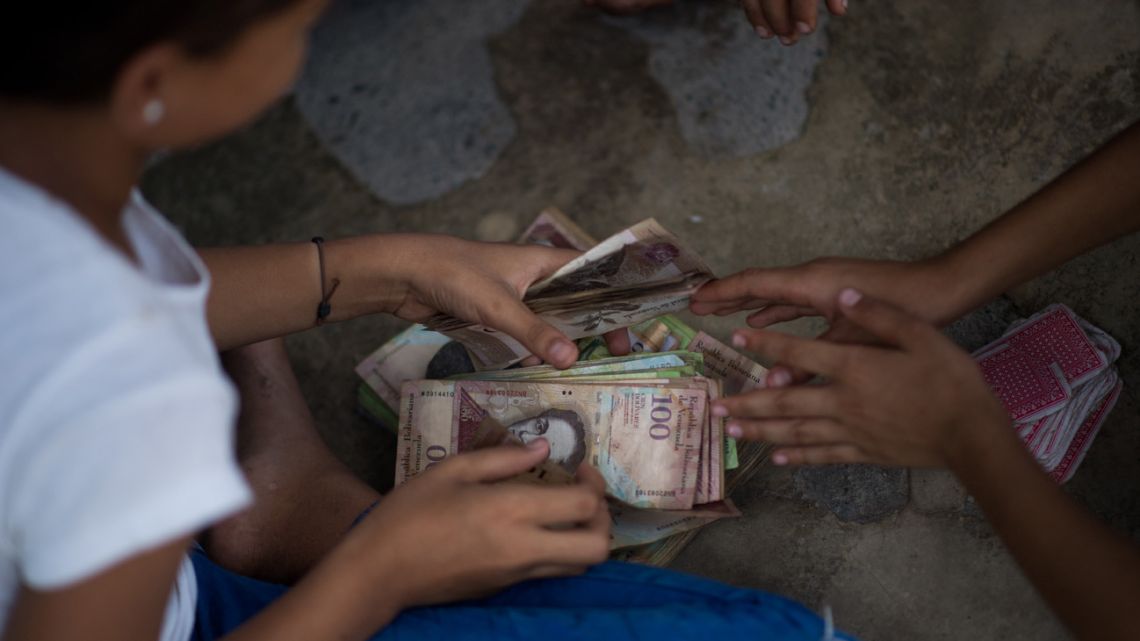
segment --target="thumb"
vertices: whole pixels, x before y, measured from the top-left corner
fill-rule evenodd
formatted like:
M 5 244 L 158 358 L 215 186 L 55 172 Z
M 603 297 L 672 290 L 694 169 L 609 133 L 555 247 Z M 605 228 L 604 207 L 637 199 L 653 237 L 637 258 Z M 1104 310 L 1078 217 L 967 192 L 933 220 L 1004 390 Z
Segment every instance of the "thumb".
M 629 333 L 625 327 L 617 330 L 613 330 L 604 334 L 604 338 L 607 348 L 611 355 L 616 356 L 624 356 L 629 354 L 631 349 Z
M 492 482 L 507 479 L 527 471 L 546 460 L 549 455 L 549 445 L 545 439 L 537 439 L 524 446 L 507 445 L 493 447 L 462 454 L 454 458 L 454 472 L 459 479 L 470 482 Z
M 919 346 L 930 342 L 931 334 L 941 335 L 937 330 L 914 316 L 888 303 L 867 297 L 855 289 L 845 288 L 839 292 L 837 299 L 838 307 L 843 316 L 887 345 L 907 348 Z
M 595 468 L 588 463 L 584 463 L 578 467 L 576 474 L 580 483 L 596 491 L 599 495 L 604 494 L 606 486 L 606 481 L 602 474 Z
M 583 252 L 571 249 L 553 248 L 542 246 L 528 246 L 523 248 L 525 264 L 529 265 L 533 276 L 532 284 L 538 280 L 549 276 L 573 260 L 581 256 Z
M 563 333 L 548 323 L 542 320 L 522 302 L 504 293 L 493 300 L 488 301 L 488 308 L 493 311 L 485 316 L 490 320 L 486 324 L 494 329 L 504 332 L 518 341 L 532 353 L 558 368 L 567 368 L 578 359 L 578 350 L 575 344 Z

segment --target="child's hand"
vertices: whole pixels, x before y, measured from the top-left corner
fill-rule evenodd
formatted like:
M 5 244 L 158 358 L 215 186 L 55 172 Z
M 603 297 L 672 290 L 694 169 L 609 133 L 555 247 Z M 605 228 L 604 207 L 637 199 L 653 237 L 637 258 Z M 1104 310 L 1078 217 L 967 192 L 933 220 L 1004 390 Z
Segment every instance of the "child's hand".
M 795 44 L 800 36 L 813 33 L 817 26 L 817 0 L 741 0 L 741 4 L 749 21 L 761 38 L 770 38 L 774 35 L 779 36 L 780 42 L 785 45 Z M 826 4 L 832 15 L 841 16 L 846 14 L 847 0 L 827 0 Z
M 540 319 L 521 302 L 522 295 L 530 285 L 547 276 L 580 254 L 576 251 L 536 246 L 476 242 L 445 236 L 410 236 L 403 253 L 404 295 L 393 313 L 407 320 L 422 322 L 439 311 L 505 332 L 527 347 L 533 354 L 558 367 L 566 367 L 574 363 L 578 356 L 577 347 L 563 333 Z M 629 351 L 625 330 L 606 335 L 612 353 L 621 355 Z
M 788 45 L 795 44 L 801 35 L 806 35 L 814 32 L 817 26 L 817 0 L 740 0 L 748 20 L 761 38 L 779 36 L 782 44 Z M 597 7 L 606 12 L 619 15 L 634 14 L 656 6 L 672 4 L 673 0 L 583 0 L 587 6 Z M 832 14 L 838 16 L 845 15 L 847 0 L 827 0 L 827 7 Z
M 582 0 L 585 5 L 591 7 L 596 7 L 608 13 L 619 15 L 635 14 L 653 7 L 672 4 L 673 0 Z
M 721 401 L 712 411 L 734 417 L 729 423 L 729 433 L 739 431 L 744 438 L 768 441 L 778 446 L 771 459 L 778 464 L 810 464 L 858 462 L 913 466 L 955 466 L 980 449 L 977 444 L 1015 437 L 1004 408 L 986 386 L 975 362 L 932 326 L 886 303 L 867 298 L 850 288 L 838 294 L 835 307 L 845 320 L 877 337 L 886 347 L 843 345 L 793 337 L 769 331 L 741 330 L 733 338 L 757 353 L 826 377 L 826 384 L 757 390 Z
M 758 309 L 746 319 L 750 327 L 759 328 L 808 316 L 824 316 L 831 326 L 819 338 L 838 343 L 875 343 L 875 337 L 840 314 L 836 301 L 838 293 L 845 287 L 851 287 L 913 313 L 923 320 L 940 325 L 948 322 L 964 311 L 955 282 L 936 260 L 911 263 L 891 261 L 842 258 L 822 258 L 793 267 L 749 269 L 705 285 L 692 297 L 691 310 L 698 315 L 714 314 L 724 316 L 745 310 Z M 792 371 L 778 362 L 768 375 L 769 386 L 807 380 L 806 372 Z
M 376 572 L 375 580 L 391 586 L 389 592 L 398 609 L 483 596 L 525 579 L 582 573 L 590 565 L 604 561 L 608 556 L 610 517 L 603 497 L 604 481 L 592 467 L 581 466 L 578 485 L 555 487 L 509 483 L 492 484 L 527 470 L 548 457 L 547 442 L 539 440 L 528 447 L 499 447 L 463 454 L 447 460 L 385 496 L 379 505 L 352 533 L 344 546 L 353 545 Z

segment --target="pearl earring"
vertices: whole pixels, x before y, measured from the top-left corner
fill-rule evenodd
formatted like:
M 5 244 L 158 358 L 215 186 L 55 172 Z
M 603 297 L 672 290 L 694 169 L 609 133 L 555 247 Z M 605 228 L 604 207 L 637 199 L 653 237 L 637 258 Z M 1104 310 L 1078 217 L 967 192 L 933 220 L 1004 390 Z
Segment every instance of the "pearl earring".
M 153 126 L 159 123 L 165 115 L 165 104 L 159 99 L 156 98 L 149 101 L 144 105 L 142 114 L 143 120 L 148 126 Z

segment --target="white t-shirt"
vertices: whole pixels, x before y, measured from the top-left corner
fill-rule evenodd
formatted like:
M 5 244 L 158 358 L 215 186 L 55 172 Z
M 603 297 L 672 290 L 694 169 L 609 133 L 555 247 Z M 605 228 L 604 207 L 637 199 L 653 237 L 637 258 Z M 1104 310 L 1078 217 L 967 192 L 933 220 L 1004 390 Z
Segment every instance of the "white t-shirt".
M 232 386 L 222 373 L 204 315 L 209 276 L 198 257 L 174 229 L 136 193 L 125 210 L 123 224 L 138 259 L 137 264 L 111 247 L 71 208 L 11 174 L 0 169 L 0 623 L 1 632 L 20 584 L 47 590 L 82 581 L 134 555 L 195 532 L 247 505 L 252 497 L 234 457 L 233 432 L 237 400 Z M 162 641 L 186 641 L 192 628 L 197 587 L 188 560 L 184 560 L 166 612 Z

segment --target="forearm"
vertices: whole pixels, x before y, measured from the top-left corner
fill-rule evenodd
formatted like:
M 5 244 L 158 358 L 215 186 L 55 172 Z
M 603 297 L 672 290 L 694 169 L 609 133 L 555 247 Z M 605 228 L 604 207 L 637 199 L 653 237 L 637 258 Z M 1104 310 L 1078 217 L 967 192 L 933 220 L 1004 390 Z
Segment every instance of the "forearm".
M 1140 602 L 1140 552 L 1123 536 L 1098 520 L 1078 505 L 1041 471 L 1007 425 L 995 425 L 952 467 L 967 489 L 976 499 L 994 528 L 1028 577 L 1061 620 L 1078 638 L 1085 641 L 1129 638 L 1134 632 L 1134 609 Z
M 307 329 L 314 326 L 322 289 L 317 246 L 312 242 L 244 247 L 207 248 L 198 250 L 214 279 L 208 302 L 208 321 L 216 343 L 222 350 Z M 338 283 L 330 301 L 331 311 L 327 321 L 344 320 L 365 314 L 391 311 L 399 304 L 404 292 L 400 244 L 409 237 L 402 235 L 376 235 L 324 242 L 325 262 L 324 291 L 328 292 Z
M 362 641 L 371 637 L 395 618 L 401 608 L 390 588 L 396 581 L 381 582 L 370 578 L 366 571 L 372 564 L 361 561 L 369 555 L 363 540 L 350 537 L 301 581 L 271 605 L 237 629 L 224 637 L 223 641 Z
M 1050 270 L 1079 255 L 1115 239 L 1140 230 L 1140 181 L 1135 176 L 1140 163 L 1140 122 L 1127 129 L 1090 156 L 974 235 L 935 259 L 959 314 L 964 313 L 1016 286 Z

